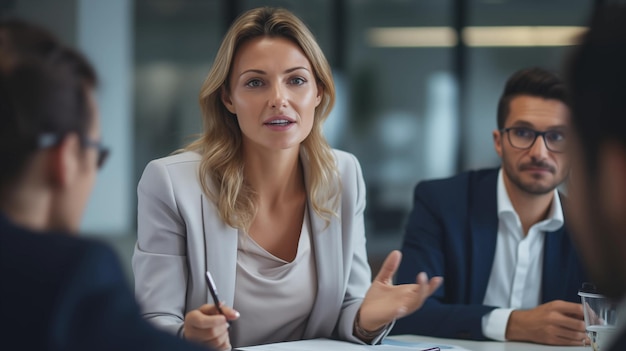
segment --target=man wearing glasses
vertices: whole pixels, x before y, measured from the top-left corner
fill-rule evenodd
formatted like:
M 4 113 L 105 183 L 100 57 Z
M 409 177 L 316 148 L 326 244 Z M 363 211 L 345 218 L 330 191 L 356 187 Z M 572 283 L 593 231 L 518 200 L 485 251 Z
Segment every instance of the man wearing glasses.
M 502 161 L 501 168 L 466 172 L 449 179 L 422 182 L 415 188 L 413 209 L 409 217 L 402 249 L 403 259 L 398 271 L 397 283 L 409 283 L 418 272 L 424 271 L 431 276 L 443 276 L 445 280 L 441 288 L 432 295 L 418 312 L 398 321 L 392 332 L 398 334 L 417 334 L 451 338 L 509 340 L 558 345 L 579 345 L 586 339 L 582 309 L 577 292 L 584 280 L 584 273 L 566 230 L 562 204 L 564 199 L 556 189 L 568 176 L 571 163 L 566 152 L 570 138 L 570 118 L 565 86 L 557 76 L 541 68 L 529 68 L 517 72 L 508 79 L 498 107 L 498 129 L 493 132 L 494 146 Z

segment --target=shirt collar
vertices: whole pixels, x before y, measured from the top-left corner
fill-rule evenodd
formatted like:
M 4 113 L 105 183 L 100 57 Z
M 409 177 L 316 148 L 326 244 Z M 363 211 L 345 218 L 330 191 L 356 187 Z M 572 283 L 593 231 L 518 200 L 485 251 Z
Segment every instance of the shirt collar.
M 564 225 L 564 217 L 560 197 L 557 189 L 554 189 L 553 194 L 553 199 L 549 213 L 547 218 L 540 222 L 536 223 L 536 225 L 540 225 L 543 231 L 554 231 L 560 228 Z M 499 169 L 497 183 L 497 202 L 498 218 L 501 219 L 512 215 L 516 218 L 519 218 L 512 204 L 504 183 L 502 167 Z

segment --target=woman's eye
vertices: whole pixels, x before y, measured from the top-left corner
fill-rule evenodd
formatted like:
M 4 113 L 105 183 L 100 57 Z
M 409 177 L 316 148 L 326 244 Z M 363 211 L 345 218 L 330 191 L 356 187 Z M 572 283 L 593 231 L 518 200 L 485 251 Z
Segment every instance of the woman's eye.
M 261 80 L 258 79 L 254 79 L 249 81 L 246 83 L 246 86 L 251 87 L 258 87 L 262 85 L 262 84 Z
M 296 77 L 291 79 L 291 84 L 297 85 L 301 85 L 305 83 L 307 81 L 300 77 Z

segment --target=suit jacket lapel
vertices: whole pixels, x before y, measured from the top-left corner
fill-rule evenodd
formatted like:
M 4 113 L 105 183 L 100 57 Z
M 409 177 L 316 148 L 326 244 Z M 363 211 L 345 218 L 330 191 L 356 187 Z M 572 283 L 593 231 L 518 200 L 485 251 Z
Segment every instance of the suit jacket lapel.
M 469 303 L 476 304 L 482 304 L 484 298 L 494 259 L 497 237 L 498 226 L 497 205 L 497 181 L 498 171 L 494 171 L 486 176 L 475 180 L 476 172 L 469 178 L 470 197 L 469 201 L 470 233 L 471 246 L 470 259 L 471 278 L 468 282 L 470 293 L 470 299 Z
M 562 299 L 563 294 L 564 280 L 562 276 L 568 270 L 566 257 L 567 253 L 564 249 L 562 245 L 565 234 L 564 226 L 560 229 L 553 232 L 546 232 L 544 242 L 542 285 L 542 303 L 558 299 Z
M 332 221 L 328 228 L 323 229 L 326 225 L 325 221 L 316 215 L 309 205 L 309 213 L 311 220 L 311 234 L 313 239 L 312 244 L 315 257 L 317 273 L 317 292 L 313 308 L 310 315 L 304 335 L 305 338 L 311 338 L 321 335 L 330 335 L 335 326 L 326 322 L 331 319 L 325 317 L 329 312 L 339 314 L 341 306 L 338 302 L 342 301 L 341 295 L 339 297 L 343 270 L 343 264 L 340 260 L 341 254 L 340 249 L 341 247 L 340 236 L 337 229 L 337 219 Z
M 206 262 L 205 261 L 206 270 L 210 271 L 218 288 L 220 299 L 223 299 L 228 306 L 234 306 L 235 283 L 237 263 L 237 248 L 238 230 L 225 224 L 219 217 L 219 213 L 212 202 L 208 201 L 202 194 L 200 203 L 202 211 L 202 227 L 204 235 L 204 242 Z M 212 299 L 207 287 L 207 301 L 212 304 Z
M 340 221 L 333 217 L 327 227 L 325 221 L 316 214 L 311 203 L 308 198 L 307 206 L 311 227 L 312 246 L 316 264 L 317 274 L 317 292 L 314 304 L 304 334 L 304 339 L 313 338 L 322 335 L 330 335 L 335 326 L 326 322 L 330 319 L 326 316 L 329 312 L 339 314 L 341 306 L 339 302 L 343 300 L 338 294 L 342 294 L 340 288 L 343 278 L 343 264 L 341 260 L 342 254 L 341 250 Z M 303 166 L 306 189 L 309 193 L 309 169 L 306 155 L 301 151 L 301 161 Z

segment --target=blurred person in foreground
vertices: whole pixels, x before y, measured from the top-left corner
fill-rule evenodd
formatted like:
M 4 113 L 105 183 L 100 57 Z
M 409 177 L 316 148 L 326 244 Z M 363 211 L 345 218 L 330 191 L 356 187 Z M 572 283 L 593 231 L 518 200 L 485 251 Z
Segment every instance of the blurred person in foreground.
M 274 8 L 256 8 L 243 13 L 231 26 L 224 39 L 200 94 L 205 129 L 203 135 L 183 152 L 152 161 L 147 165 L 138 186 L 138 240 L 133 258 L 136 292 L 146 317 L 152 322 L 173 333 L 220 349 L 284 341 L 325 337 L 360 343 L 378 344 L 392 326 L 394 320 L 414 311 L 439 286 L 441 279 L 415 274 L 410 284 L 393 285 L 391 281 L 401 259 L 400 251 L 391 252 L 373 283 L 366 255 L 364 224 L 365 186 L 358 160 L 349 153 L 331 149 L 322 133 L 322 125 L 333 105 L 335 93 L 330 67 L 311 32 L 301 20 L 287 10 Z M 221 315 L 208 293 L 205 277 L 206 270 L 211 272 L 224 302 Z
M 105 161 L 108 151 L 101 144 L 98 110 L 95 99 L 96 74 L 90 64 L 77 52 L 63 45 L 43 28 L 17 19 L 2 19 L 0 24 L 0 267 L 2 274 L 0 289 L 0 340 L 3 345 L 10 345 L 19 350 L 202 350 L 200 346 L 194 346 L 155 329 L 142 318 L 114 252 L 102 243 L 75 237 L 84 208 L 98 171 Z
M 570 108 L 565 84 L 555 73 L 536 67 L 518 70 L 507 81 L 497 109 L 497 129 L 492 132 L 495 150 L 502 160 L 499 168 L 468 171 L 447 179 L 420 182 L 415 189 L 414 206 L 409 218 L 402 248 L 404 259 L 398 270 L 397 283 L 407 282 L 415 272 L 424 271 L 430 275 L 442 275 L 447 278 L 442 287 L 431 296 L 417 312 L 397 322 L 392 333 L 481 340 L 520 341 L 558 345 L 580 345 L 585 333 L 582 307 L 577 293 L 585 279 L 584 269 L 566 229 L 568 217 L 564 216 L 566 197 L 556 188 L 564 182 L 570 171 L 570 158 L 566 151 L 570 136 Z
M 574 241 L 579 246 L 592 279 L 602 293 L 615 301 L 620 301 L 618 333 L 609 350 L 614 351 L 626 351 L 626 5 L 613 5 L 599 8 L 592 19 L 589 31 L 584 35 L 580 46 L 575 49 L 568 63 L 568 82 L 571 86 L 573 105 L 572 118 L 578 141 L 573 148 L 575 154 L 571 182 L 569 186 L 572 202 L 570 206 Z

